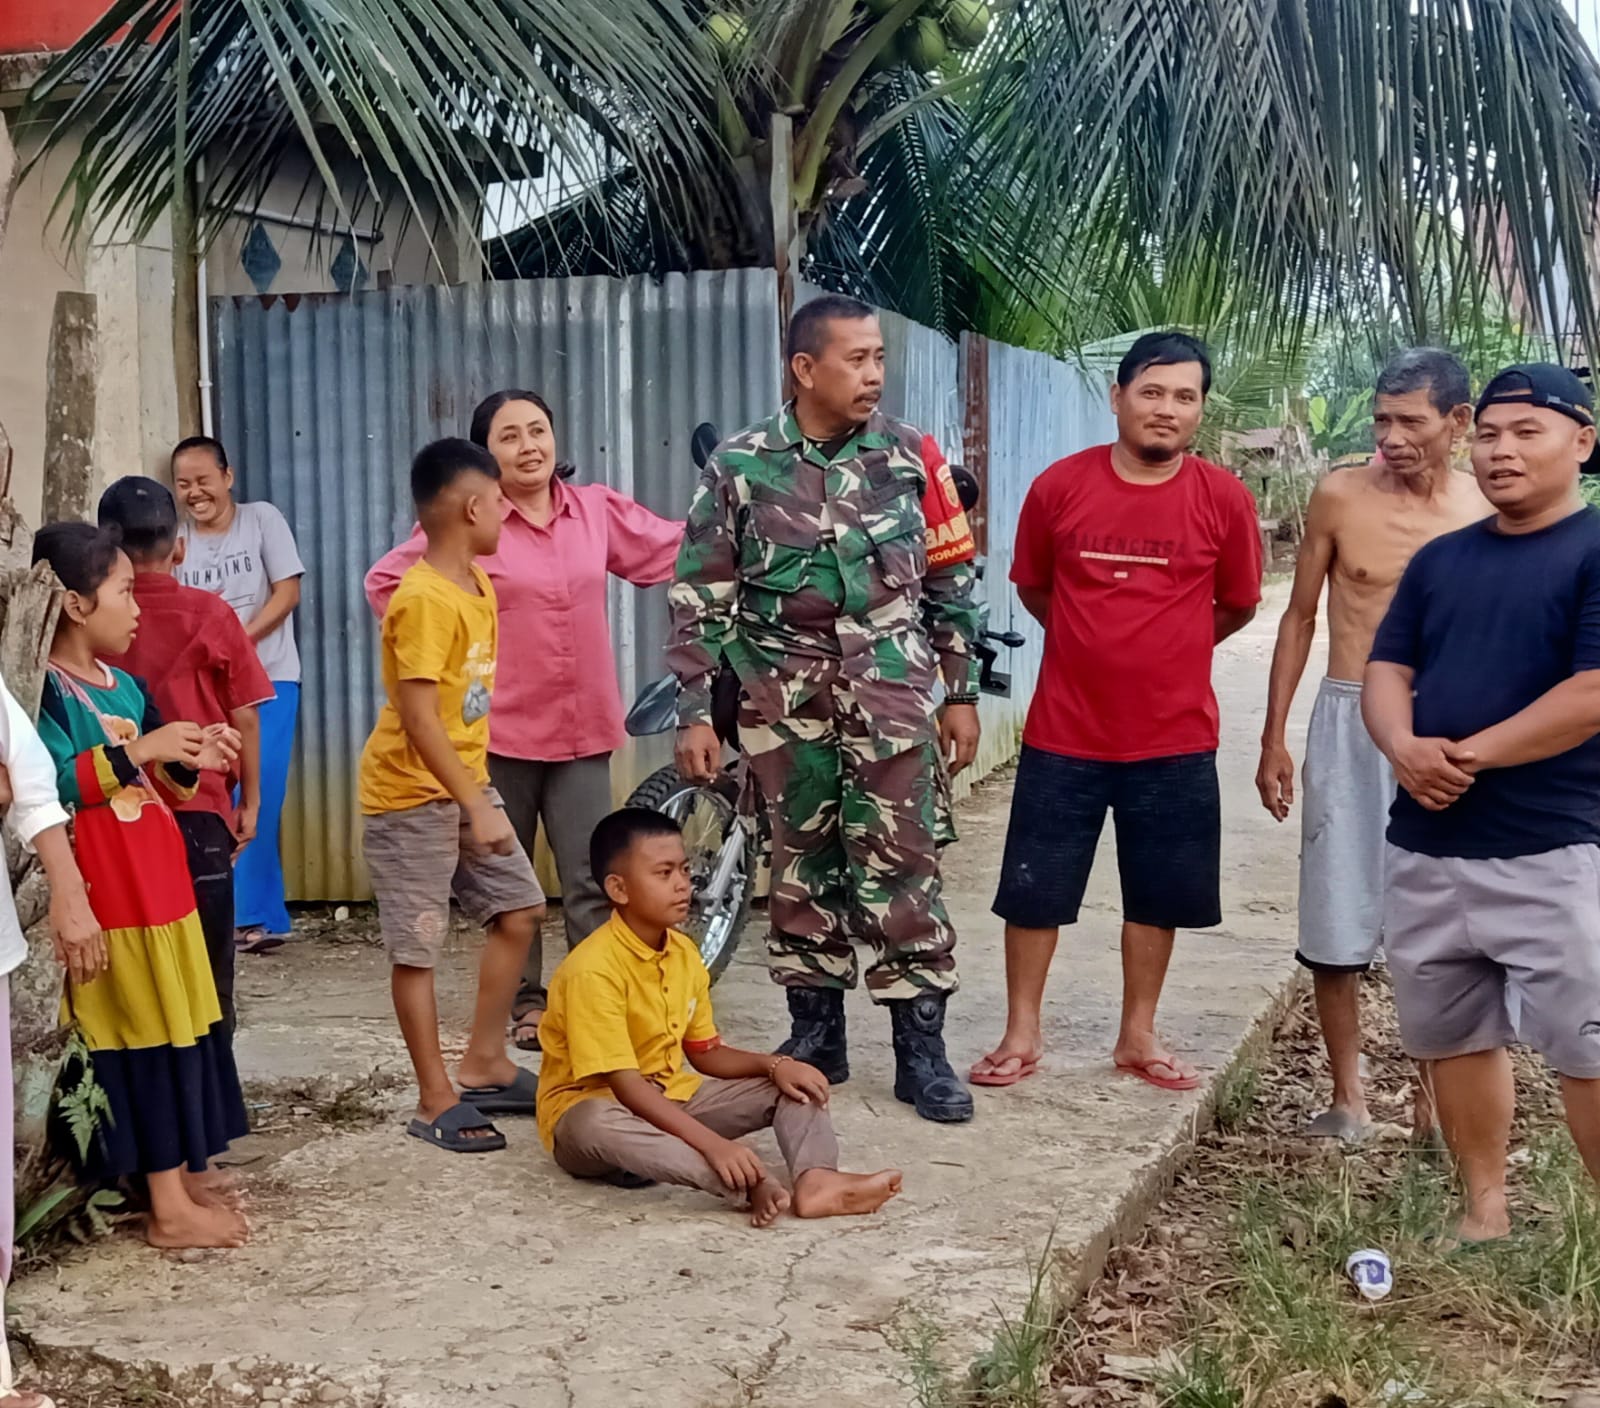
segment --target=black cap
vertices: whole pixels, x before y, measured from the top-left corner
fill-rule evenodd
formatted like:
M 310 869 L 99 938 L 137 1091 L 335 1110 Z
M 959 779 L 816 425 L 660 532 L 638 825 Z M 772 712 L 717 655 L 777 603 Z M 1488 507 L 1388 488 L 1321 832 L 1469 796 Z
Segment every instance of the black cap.
M 1509 367 L 1496 374 L 1485 387 L 1477 403 L 1475 414 L 1480 416 L 1487 406 L 1506 404 L 1528 404 L 1553 410 L 1585 426 L 1593 426 L 1595 422 L 1593 397 L 1589 389 L 1579 377 L 1566 368 L 1550 363 L 1533 363 Z
M 129 555 L 136 558 L 165 552 L 177 538 L 179 521 L 175 500 L 170 490 L 157 480 L 142 476 L 126 476 L 116 481 L 103 493 L 98 506 L 98 523 L 103 528 L 114 527 L 120 531 L 122 544 Z

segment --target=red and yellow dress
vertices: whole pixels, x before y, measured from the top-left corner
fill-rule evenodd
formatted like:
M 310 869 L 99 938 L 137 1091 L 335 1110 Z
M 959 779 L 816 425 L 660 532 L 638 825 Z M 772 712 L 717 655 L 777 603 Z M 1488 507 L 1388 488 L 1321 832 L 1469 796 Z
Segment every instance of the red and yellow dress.
M 192 769 L 161 764 L 155 782 L 127 757 L 126 744 L 162 724 L 146 688 L 135 678 L 102 665 L 104 681 L 92 684 L 53 667 L 44 690 L 39 730 L 57 766 L 60 800 L 75 809 L 74 846 L 95 916 L 105 932 L 110 956 L 109 970 L 85 985 L 68 982 L 62 1020 L 77 1022 L 90 1051 L 94 1077 L 110 1101 L 110 1116 L 102 1119 L 87 1161 L 87 1173 L 103 1178 L 164 1171 L 182 1165 L 196 1172 L 248 1129 L 247 1116 L 198 918 L 181 832 L 158 786 L 180 800 L 193 794 L 199 777 Z

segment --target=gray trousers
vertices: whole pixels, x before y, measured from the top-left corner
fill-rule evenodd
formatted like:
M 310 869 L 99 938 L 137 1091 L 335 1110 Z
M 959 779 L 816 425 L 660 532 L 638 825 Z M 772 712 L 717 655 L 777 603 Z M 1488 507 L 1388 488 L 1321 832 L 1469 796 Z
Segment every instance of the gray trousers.
M 610 919 L 611 905 L 590 872 L 589 843 L 597 824 L 613 809 L 609 753 L 565 762 L 545 762 L 511 758 L 490 753 L 488 760 L 489 775 L 525 851 L 532 857 L 541 819 L 560 881 L 566 945 L 569 950 Z M 529 953 L 519 1002 L 544 995 L 542 940 L 536 935 Z
M 725 1187 L 702 1155 L 681 1140 L 658 1129 L 610 1098 L 598 1097 L 582 1100 L 563 1115 L 555 1128 L 553 1154 L 558 1165 L 571 1175 L 586 1178 L 603 1177 L 621 1170 L 662 1183 L 693 1187 L 740 1204 L 746 1197 Z M 756 1077 L 731 1080 L 707 1079 L 684 1106 L 686 1112 L 723 1138 L 735 1139 L 771 1126 L 792 1179 L 814 1168 L 833 1170 L 838 1167 L 838 1146 L 828 1109 L 787 1099 L 769 1079 Z

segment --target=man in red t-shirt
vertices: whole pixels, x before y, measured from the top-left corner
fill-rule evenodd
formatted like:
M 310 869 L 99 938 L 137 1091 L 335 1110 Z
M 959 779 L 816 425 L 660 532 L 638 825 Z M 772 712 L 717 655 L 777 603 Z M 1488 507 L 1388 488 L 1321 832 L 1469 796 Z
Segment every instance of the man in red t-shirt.
M 1019 518 L 1011 577 L 1027 610 L 1045 626 L 1044 661 L 1025 727 L 995 913 L 1006 921 L 1008 1021 L 1001 1045 L 972 1069 L 973 1083 L 1008 1086 L 1032 1073 L 1042 1056 L 1041 1004 L 1060 925 L 1076 922 L 1107 809 L 1113 813 L 1123 900 L 1123 1003 L 1115 1066 L 1166 1090 L 1191 1090 L 1200 1077 L 1156 1038 L 1154 1017 L 1177 930 L 1220 924 L 1220 807 L 1216 762 L 1220 719 L 1210 679 L 1213 647 L 1251 620 L 1260 598 L 1261 555 L 1256 506 L 1244 484 L 1228 471 L 1186 452 L 1199 425 L 1211 378 L 1205 346 L 1180 333 L 1141 336 L 1123 360 L 1111 396 L 1119 439 L 1058 461 L 1033 483 Z
M 138 634 L 126 654 L 108 662 L 144 680 L 163 718 L 205 725 L 227 724 L 239 731 L 242 741 L 235 777 L 203 769 L 195 797 L 172 803 L 185 844 L 198 910 L 227 1033 L 235 1028 L 233 859 L 254 836 L 259 805 L 259 721 L 256 706 L 273 698 L 274 688 L 236 614 L 219 595 L 181 585 L 173 573 L 182 553 L 175 500 L 165 485 L 146 477 L 129 475 L 110 486 L 99 501 L 99 526 L 116 528 L 135 570 L 134 594 L 139 610 Z M 241 807 L 234 809 L 231 788 L 239 783 Z

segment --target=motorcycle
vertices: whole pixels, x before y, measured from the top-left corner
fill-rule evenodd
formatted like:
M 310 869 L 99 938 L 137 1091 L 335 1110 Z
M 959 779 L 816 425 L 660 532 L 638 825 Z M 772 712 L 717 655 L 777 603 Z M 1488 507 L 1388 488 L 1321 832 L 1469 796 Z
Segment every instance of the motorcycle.
M 673 763 L 656 770 L 633 791 L 627 805 L 659 811 L 673 818 L 682 828 L 691 872 L 693 899 L 685 931 L 695 940 L 713 983 L 720 977 L 732 959 L 752 907 L 762 854 L 767 840 L 764 818 L 746 818 L 739 809 L 743 778 L 737 735 L 738 681 L 726 666 L 713 687 L 713 725 L 721 742 L 734 755 L 708 784 L 686 781 Z M 628 714 L 624 725 L 629 736 L 648 737 L 676 731 L 679 681 L 670 674 L 643 688 Z M 1021 633 L 989 631 L 987 603 L 982 606 L 979 638 L 974 649 L 980 663 L 980 691 L 1003 697 L 1010 695 L 1011 677 L 996 670 L 998 647 L 1015 648 L 1025 643 Z M 705 422 L 697 427 L 690 443 L 695 462 L 702 470 L 721 439 L 715 427 Z M 950 466 L 964 510 L 970 514 L 979 502 L 980 488 L 975 477 L 962 466 Z M 981 558 L 974 565 L 980 581 L 984 568 Z

